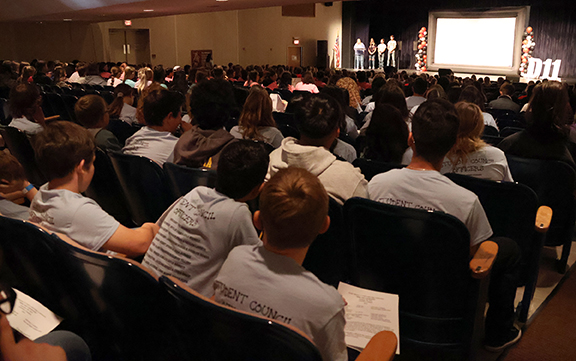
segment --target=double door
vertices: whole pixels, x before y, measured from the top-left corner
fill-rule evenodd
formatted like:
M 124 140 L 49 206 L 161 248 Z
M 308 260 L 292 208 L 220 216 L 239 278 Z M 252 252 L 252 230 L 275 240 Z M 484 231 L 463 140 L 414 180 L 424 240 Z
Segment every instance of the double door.
M 150 63 L 150 44 L 149 29 L 109 29 L 109 36 L 111 56 L 111 62 L 124 62 L 131 64 Z

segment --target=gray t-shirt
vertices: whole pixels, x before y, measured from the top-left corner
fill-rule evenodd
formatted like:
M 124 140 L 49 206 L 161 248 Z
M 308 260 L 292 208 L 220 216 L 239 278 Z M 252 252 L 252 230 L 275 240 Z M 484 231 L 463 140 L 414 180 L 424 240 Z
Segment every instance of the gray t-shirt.
M 41 187 L 31 203 L 29 220 L 38 224 L 54 232 L 62 233 L 87 248 L 97 251 L 109 240 L 119 227 L 120 223 L 103 210 L 94 200 L 65 189 L 48 189 L 48 183 Z
M 9 200 L 5 199 L 0 199 L 0 214 L 6 217 L 24 220 L 27 220 L 29 216 L 29 208 L 24 206 L 19 205 Z
M 173 155 L 174 147 L 179 139 L 167 131 L 158 131 L 146 126 L 139 130 L 133 135 L 126 140 L 126 144 L 122 150 L 126 154 L 142 156 L 146 157 L 162 165 L 166 162 L 173 162 L 174 154 Z
M 22 117 L 23 118 L 15 118 L 10 122 L 9 126 L 12 127 L 16 128 L 24 132 L 29 135 L 33 135 L 38 133 L 42 131 L 43 127 L 39 124 L 31 121 L 26 118 Z
M 492 234 L 492 230 L 481 204 L 475 194 L 468 190 L 459 186 L 437 171 L 426 171 L 404 168 L 392 170 L 377 175 L 368 183 L 368 190 L 370 199 L 384 203 L 404 207 L 445 212 L 457 218 L 465 224 L 469 231 L 471 237 L 470 242 L 471 247 L 488 239 Z
M 157 223 L 160 229 L 143 259 L 143 265 L 152 269 L 159 275 L 173 276 L 185 283 L 193 289 L 207 297 L 211 297 L 213 293 L 212 284 L 229 252 L 238 245 L 246 245 L 261 244 L 252 222 L 252 216 L 246 204 L 234 200 L 210 188 L 198 186 L 175 202 L 162 216 Z
M 329 361 L 347 360 L 347 352 L 344 337 L 345 318 L 344 313 L 344 301 L 336 289 L 323 283 L 314 275 L 291 258 L 270 252 L 262 246 L 240 246 L 231 251 L 214 283 L 215 300 L 220 303 L 237 309 L 273 319 L 296 327 L 309 336 L 318 348 L 324 360 Z
M 284 138 L 281 132 L 275 127 L 259 127 L 259 131 L 263 138 L 265 142 L 271 144 L 274 148 L 278 148 L 281 144 L 281 143 Z M 236 138 L 243 139 L 243 133 L 239 126 L 235 126 L 230 130 L 230 134 Z
M 124 103 L 119 116 L 119 119 L 127 123 L 132 124 L 138 124 L 138 121 L 136 117 L 136 108 L 128 104 Z

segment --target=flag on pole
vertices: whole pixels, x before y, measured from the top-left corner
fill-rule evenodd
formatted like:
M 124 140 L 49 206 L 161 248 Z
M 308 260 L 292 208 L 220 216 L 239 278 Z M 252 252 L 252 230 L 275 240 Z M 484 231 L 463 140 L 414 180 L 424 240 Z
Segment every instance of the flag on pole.
M 340 68 L 340 55 L 339 38 L 339 34 L 337 34 L 337 35 L 334 47 L 335 66 L 336 68 Z

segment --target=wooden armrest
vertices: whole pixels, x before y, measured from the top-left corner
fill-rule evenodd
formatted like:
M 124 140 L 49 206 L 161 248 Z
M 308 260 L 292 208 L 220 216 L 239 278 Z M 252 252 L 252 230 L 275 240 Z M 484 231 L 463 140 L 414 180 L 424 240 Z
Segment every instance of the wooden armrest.
M 496 257 L 498 250 L 498 245 L 494 242 L 490 241 L 486 241 L 481 243 L 479 247 L 471 261 L 470 260 L 469 266 L 472 272 L 472 277 L 478 279 L 484 278 L 489 272 Z
M 536 216 L 535 224 L 535 228 L 537 232 L 541 233 L 545 233 L 548 229 L 552 218 L 553 212 L 551 208 L 547 206 L 540 206 L 538 209 Z
M 388 361 L 394 358 L 397 346 L 397 339 L 394 333 L 390 331 L 381 331 L 372 337 L 368 344 L 356 359 L 356 361 Z
M 45 122 L 48 122 L 58 120 L 60 119 L 60 115 L 53 115 L 55 116 L 45 117 Z

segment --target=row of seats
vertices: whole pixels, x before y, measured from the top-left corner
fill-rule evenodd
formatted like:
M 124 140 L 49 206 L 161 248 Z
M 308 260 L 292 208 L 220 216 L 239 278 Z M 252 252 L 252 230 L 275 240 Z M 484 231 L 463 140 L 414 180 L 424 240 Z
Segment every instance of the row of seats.
M 193 291 L 174 279 L 165 277 L 158 278 L 139 264 L 130 260 L 87 250 L 65 239 L 49 233 L 27 222 L 0 217 L 0 249 L 2 257 L 0 268 L 3 282 L 31 296 L 64 319 L 58 328 L 74 332 L 84 339 L 90 347 L 94 361 L 199 360 L 292 360 L 321 361 L 321 356 L 313 344 L 304 334 L 293 328 L 275 321 L 237 311 L 217 304 Z

